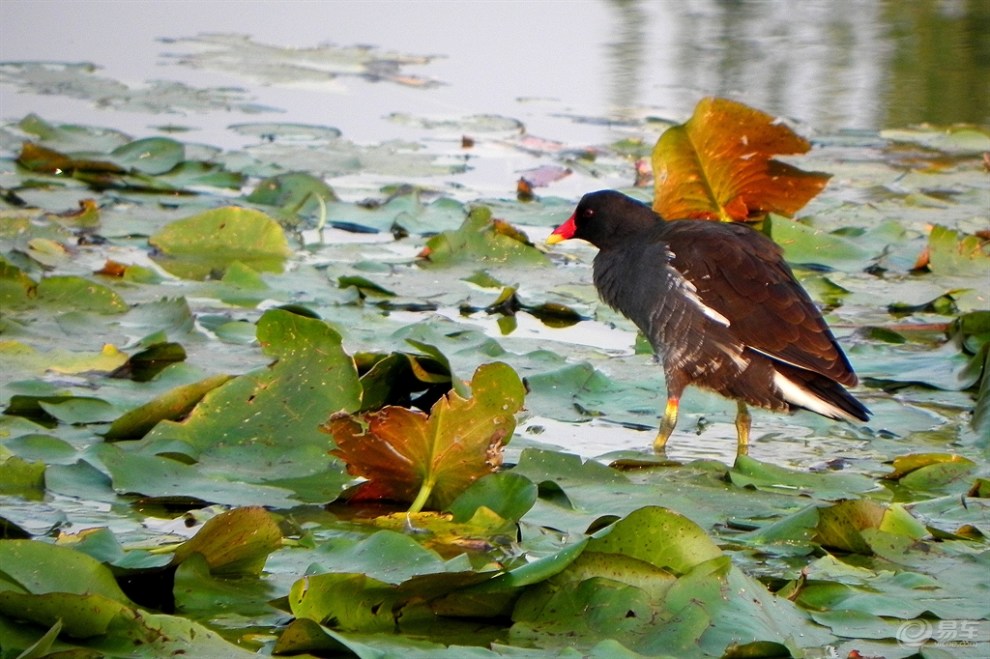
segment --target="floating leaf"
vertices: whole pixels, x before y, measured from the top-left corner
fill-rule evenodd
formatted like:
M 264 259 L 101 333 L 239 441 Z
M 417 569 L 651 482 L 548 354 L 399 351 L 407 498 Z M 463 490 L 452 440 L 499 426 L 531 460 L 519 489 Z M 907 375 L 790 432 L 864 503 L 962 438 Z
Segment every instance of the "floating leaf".
M 990 239 L 975 235 L 965 235 L 943 226 L 937 225 L 932 227 L 926 251 L 922 262 L 933 272 L 944 275 L 971 276 L 987 279 L 990 275 Z
M 109 159 L 124 168 L 149 175 L 157 175 L 170 171 L 185 159 L 185 149 L 182 144 L 172 139 L 160 137 L 140 139 L 118 147 L 109 154 Z
M 373 411 L 389 405 L 414 406 L 426 410 L 451 388 L 450 364 L 428 355 L 395 352 L 385 355 L 374 353 L 359 353 L 354 356 L 361 377 L 362 395 L 362 411 Z
M 823 189 L 829 178 L 827 174 L 808 172 L 774 159 L 774 155 L 802 154 L 810 150 L 810 144 L 778 119 L 734 101 L 708 97 L 699 102 L 690 121 L 665 131 L 654 148 L 652 161 L 655 178 L 654 210 L 667 219 L 693 218 L 698 219 L 745 220 L 757 215 L 773 212 L 790 217 Z
M 894 459 L 892 472 L 883 477 L 887 479 L 895 480 L 902 485 L 915 490 L 933 492 L 965 492 L 971 486 L 972 480 L 978 469 L 977 462 L 956 454 L 912 454 L 904 456 L 900 456 Z
M 44 475 L 46 467 L 45 462 L 33 462 L 25 460 L 15 455 L 0 459 L 0 494 L 18 494 L 25 496 L 37 495 L 44 491 L 45 485 Z
M 748 456 L 739 455 L 729 473 L 730 481 L 739 486 L 748 486 L 780 492 L 789 492 L 796 494 L 813 492 L 818 498 L 843 498 L 855 493 L 866 492 L 877 488 L 875 482 L 870 478 L 860 474 L 812 473 L 797 471 L 758 461 Z
M 48 626 L 61 618 L 65 632 L 72 636 L 85 637 L 105 633 L 110 623 L 130 602 L 117 584 L 108 568 L 98 561 L 83 553 L 41 542 L 25 540 L 0 541 L 0 563 L 3 567 L 3 578 L 0 582 L 0 612 L 15 619 L 26 619 Z
M 363 298 L 367 296 L 376 297 L 395 297 L 394 292 L 364 277 L 351 275 L 338 277 L 338 285 L 342 288 L 353 287 L 357 288 Z
M 701 529 L 675 512 L 649 505 L 636 511 L 595 535 L 583 553 L 556 575 L 523 593 L 513 611 L 512 639 L 544 648 L 589 646 L 604 639 L 614 639 L 627 648 L 648 655 L 662 652 L 679 656 L 721 656 L 730 648 L 744 656 L 774 656 L 786 653 L 785 647 L 800 634 L 799 647 L 819 647 L 825 637 L 793 603 L 770 594 L 761 584 L 740 572 Z M 687 572 L 679 578 L 662 567 L 670 563 Z
M 363 488 L 377 497 L 412 502 L 410 511 L 417 512 L 427 505 L 440 509 L 444 508 L 472 483 L 501 465 L 503 445 L 511 438 L 515 425 L 515 413 L 523 406 L 524 390 L 517 374 L 507 365 L 496 362 L 479 367 L 472 378 L 472 397 L 466 399 L 452 391 L 435 403 L 429 415 L 403 408 L 392 406 L 356 417 L 346 416 L 333 418 L 322 428 L 334 437 L 337 449 L 332 452 L 346 461 L 351 472 L 369 479 Z
M 876 255 L 861 246 L 857 241 L 837 235 L 797 222 L 784 220 L 778 216 L 770 215 L 764 223 L 764 231 L 783 249 L 784 257 L 789 263 L 803 265 L 822 266 L 847 271 L 855 271 L 865 268 Z
M 686 517 L 665 508 L 654 506 L 637 509 L 610 528 L 598 533 L 588 546 L 588 551 L 619 554 L 640 560 L 661 568 L 669 569 L 677 573 L 684 573 L 700 563 L 722 555 L 721 551 L 702 529 Z
M 337 201 L 337 197 L 332 188 L 321 179 L 303 172 L 292 172 L 264 179 L 256 187 L 246 198 L 248 202 L 275 207 L 297 216 L 307 216 L 316 215 L 324 209 L 327 202 Z
M 102 314 L 113 314 L 122 313 L 128 309 L 128 305 L 122 297 L 113 290 L 103 285 L 82 277 L 71 275 L 54 275 L 43 279 L 35 285 L 24 273 L 10 265 L 0 264 L 0 301 L 10 305 L 6 308 L 41 307 L 57 311 L 90 311 Z
M 255 210 L 235 207 L 226 207 L 208 211 L 173 222 L 149 238 L 149 243 L 160 251 L 155 260 L 172 274 L 191 279 L 203 279 L 216 272 L 223 272 L 232 262 L 239 261 L 258 271 L 280 272 L 285 259 L 291 254 L 286 236 L 278 223 L 265 214 Z
M 480 508 L 486 507 L 504 519 L 518 521 L 534 504 L 538 495 L 538 487 L 533 482 L 521 475 L 509 471 L 495 473 L 482 477 L 473 483 L 451 503 L 450 509 L 455 521 L 466 521 L 472 518 Z
M 491 210 L 486 207 L 477 207 L 472 210 L 459 229 L 442 233 L 428 240 L 426 246 L 420 255 L 432 264 L 446 264 L 462 262 L 485 263 L 546 264 L 546 257 L 526 240 L 525 236 L 504 223 L 500 224 L 492 219 Z
M 314 496 L 336 496 L 348 480 L 341 463 L 325 453 L 326 437 L 318 428 L 331 412 L 359 410 L 361 390 L 353 360 L 342 350 L 340 336 L 324 322 L 278 309 L 266 312 L 258 321 L 257 336 L 266 354 L 275 359 L 274 363 L 233 379 L 207 393 L 182 422 L 160 420 L 137 447 L 123 451 L 108 451 L 105 457 L 117 488 L 157 496 L 169 496 L 184 493 L 217 503 L 287 505 L 293 491 L 307 500 Z M 197 458 L 195 467 L 158 456 L 157 445 L 167 445 L 168 453 Z

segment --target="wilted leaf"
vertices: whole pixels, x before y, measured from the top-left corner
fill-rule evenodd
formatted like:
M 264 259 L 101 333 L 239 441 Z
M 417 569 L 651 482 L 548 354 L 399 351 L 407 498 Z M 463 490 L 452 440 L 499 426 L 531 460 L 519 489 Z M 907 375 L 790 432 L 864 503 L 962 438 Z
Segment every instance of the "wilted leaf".
M 239 261 L 258 271 L 280 272 L 284 261 L 291 253 L 284 231 L 272 218 L 258 211 L 235 207 L 226 207 L 208 211 L 173 222 L 149 238 L 149 243 L 159 251 L 156 260 L 163 268 L 178 276 L 191 279 L 203 279 L 216 272 L 223 272 L 233 261 Z
M 60 213 L 46 214 L 45 217 L 68 226 L 84 228 L 92 228 L 98 226 L 100 222 L 100 208 L 96 200 L 87 198 L 79 201 L 79 209 Z
M 157 398 L 118 417 L 111 425 L 103 437 L 108 441 L 113 441 L 125 439 L 137 439 L 143 436 L 162 420 L 179 420 L 192 410 L 206 393 L 227 382 L 233 376 L 225 375 L 216 375 L 195 383 L 179 386 Z
M 82 176 L 91 176 L 98 175 L 104 177 L 121 174 L 125 171 L 111 162 L 75 158 L 32 142 L 25 142 L 17 159 L 18 163 L 29 170 L 53 175 L 61 175 L 72 176 L 78 174 Z
M 159 342 L 153 344 L 129 357 L 126 362 L 111 373 L 110 377 L 119 378 L 128 378 L 138 382 L 146 382 L 150 380 L 168 366 L 185 360 L 187 354 L 181 344 L 173 342 Z
M 472 380 L 472 397 L 466 399 L 452 391 L 433 405 L 429 416 L 409 409 L 392 406 L 356 417 L 350 416 L 332 418 L 322 429 L 334 436 L 337 448 L 333 453 L 344 459 L 352 473 L 370 479 L 364 488 L 374 491 L 376 497 L 412 502 L 410 510 L 415 512 L 427 505 L 442 510 L 474 481 L 501 465 L 502 447 L 511 437 L 515 427 L 515 413 L 523 406 L 524 390 L 517 374 L 507 365 L 496 362 L 479 367 Z
M 802 154 L 809 150 L 810 144 L 777 119 L 740 103 L 720 98 L 705 98 L 699 102 L 691 119 L 684 124 L 670 128 L 658 139 L 652 158 L 655 181 L 654 210 L 667 219 L 693 218 L 698 219 L 745 220 L 753 216 L 773 212 L 790 217 L 823 189 L 829 178 L 827 174 L 805 171 L 774 159 L 775 155 Z
M 9 263 L 0 256 L 0 306 L 7 309 L 27 306 L 30 302 L 37 284 L 34 280 L 19 268 Z
M 174 552 L 174 563 L 181 563 L 194 553 L 202 554 L 212 574 L 235 575 L 260 574 L 270 553 L 276 550 L 281 544 L 282 534 L 277 523 L 270 513 L 260 507 L 247 507 L 230 510 L 208 520 L 193 538 L 179 546 Z

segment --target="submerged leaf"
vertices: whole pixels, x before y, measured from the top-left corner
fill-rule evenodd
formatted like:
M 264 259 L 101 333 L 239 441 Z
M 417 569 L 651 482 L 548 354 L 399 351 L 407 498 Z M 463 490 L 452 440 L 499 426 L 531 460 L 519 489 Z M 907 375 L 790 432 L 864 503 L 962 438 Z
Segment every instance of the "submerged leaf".
M 777 119 L 740 103 L 720 98 L 704 98 L 698 104 L 691 119 L 664 132 L 654 148 L 652 160 L 655 179 L 654 210 L 667 219 L 715 219 L 741 221 L 770 211 L 790 217 L 824 188 L 830 176 L 822 173 L 804 171 L 772 158 L 778 154 L 802 154 L 810 149 L 810 144 Z

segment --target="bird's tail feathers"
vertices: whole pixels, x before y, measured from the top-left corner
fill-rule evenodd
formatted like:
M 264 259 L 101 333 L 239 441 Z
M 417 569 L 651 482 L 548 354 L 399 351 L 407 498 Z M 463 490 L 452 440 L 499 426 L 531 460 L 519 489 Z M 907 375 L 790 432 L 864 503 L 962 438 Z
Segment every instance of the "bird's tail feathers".
M 830 418 L 849 421 L 868 421 L 872 412 L 841 385 L 830 379 L 817 373 L 785 364 L 777 363 L 775 367 L 774 383 L 786 401 L 793 406 L 809 410 Z

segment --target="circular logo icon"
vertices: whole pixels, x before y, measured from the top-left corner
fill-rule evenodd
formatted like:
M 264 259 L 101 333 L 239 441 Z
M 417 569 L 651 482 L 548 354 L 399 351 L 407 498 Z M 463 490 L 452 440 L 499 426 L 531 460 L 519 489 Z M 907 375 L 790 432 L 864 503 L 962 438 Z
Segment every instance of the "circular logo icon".
M 933 629 L 932 624 L 924 620 L 913 620 L 902 623 L 899 627 L 896 633 L 896 639 L 901 646 L 918 647 L 925 644 L 932 637 Z

